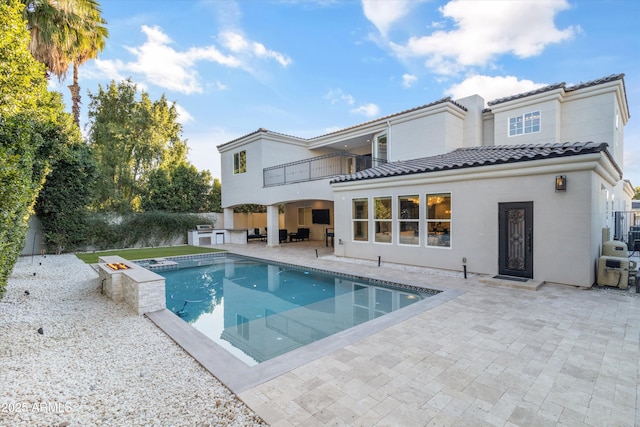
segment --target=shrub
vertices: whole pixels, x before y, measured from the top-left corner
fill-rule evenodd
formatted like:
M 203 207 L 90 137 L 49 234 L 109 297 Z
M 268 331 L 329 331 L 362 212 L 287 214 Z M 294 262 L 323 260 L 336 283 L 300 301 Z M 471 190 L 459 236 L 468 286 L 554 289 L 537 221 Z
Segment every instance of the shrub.
M 95 215 L 90 219 L 88 228 L 89 232 L 88 240 L 93 247 L 101 250 L 108 249 L 134 247 L 151 247 L 169 245 L 176 240 L 181 238 L 186 244 L 186 234 L 188 230 L 195 229 L 196 225 L 213 223 L 210 219 L 196 214 L 171 213 L 158 211 L 125 215 L 120 222 L 103 215 Z
M 63 111 L 62 105 L 57 103 L 48 92 L 44 75 L 44 67 L 36 62 L 28 50 L 29 36 L 26 26 L 21 16 L 25 6 L 21 2 L 15 0 L 0 2 L 0 299 L 4 293 L 8 278 L 23 247 L 29 214 L 47 171 L 48 155 L 45 142 L 38 127 L 55 119 L 52 113 Z

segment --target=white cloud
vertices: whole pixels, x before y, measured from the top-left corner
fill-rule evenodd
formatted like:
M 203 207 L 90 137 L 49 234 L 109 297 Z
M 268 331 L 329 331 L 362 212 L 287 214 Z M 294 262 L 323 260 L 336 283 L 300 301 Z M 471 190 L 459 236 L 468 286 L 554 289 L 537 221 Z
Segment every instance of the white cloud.
M 344 93 L 341 89 L 332 89 L 326 94 L 325 94 L 323 98 L 328 100 L 332 104 L 336 104 L 340 102 L 343 102 L 349 105 L 355 104 L 355 100 L 353 96 L 349 94 Z
M 219 36 L 223 45 L 228 49 L 236 53 L 248 50 L 249 48 L 249 42 L 243 38 L 240 34 L 230 31 L 224 31 Z
M 411 87 L 416 83 L 418 79 L 415 75 L 407 74 L 403 74 L 402 79 L 402 83 L 405 88 L 407 88 Z
M 547 45 L 564 41 L 571 38 L 579 31 L 579 27 L 569 27 L 561 30 L 555 26 L 554 19 L 556 14 L 571 7 L 566 0 L 526 1 L 475 1 L 453 0 L 439 9 L 443 16 L 453 22 L 455 28 L 451 30 L 437 30 L 427 36 L 412 37 L 403 45 L 391 43 L 391 47 L 400 58 L 417 57 L 424 57 L 426 66 L 435 72 L 443 74 L 457 73 L 468 67 L 489 65 L 497 56 L 510 53 L 518 57 L 523 58 L 539 55 Z
M 338 88 L 339 89 L 331 89 L 322 97 L 327 100 L 332 104 L 341 104 L 343 103 L 352 106 L 356 103 L 355 99 L 352 95 L 344 93 L 343 90 Z M 352 113 L 363 115 L 367 117 L 372 117 L 378 115 L 380 110 L 377 104 L 369 103 L 350 110 L 351 114 Z
M 360 114 L 365 116 L 368 117 L 373 117 L 379 114 L 380 110 L 378 105 L 371 103 L 363 105 L 351 110 L 352 113 Z
M 236 54 L 243 54 L 260 58 L 273 59 L 277 61 L 281 66 L 286 68 L 292 61 L 287 55 L 268 49 L 261 43 L 249 40 L 246 39 L 243 35 L 238 32 L 232 31 L 224 31 L 219 36 L 220 39 L 224 46 Z
M 96 66 L 99 72 L 115 80 L 124 80 L 123 75 L 136 74 L 142 76 L 144 80 L 166 89 L 184 94 L 199 93 L 203 91 L 200 75 L 197 70 L 197 63 L 203 61 L 216 63 L 224 67 L 250 70 L 249 62 L 254 58 L 274 60 L 284 67 L 288 66 L 291 62 L 290 58 L 283 54 L 266 48 L 263 44 L 246 39 L 238 33 L 225 32 L 220 35 L 224 48 L 231 52 L 225 53 L 215 46 L 193 47 L 183 51 L 178 51 L 171 46 L 172 40 L 157 26 L 151 27 L 143 25 L 141 30 L 147 37 L 146 42 L 136 47 L 125 47 L 127 51 L 134 55 L 136 59 L 131 62 L 124 62 L 120 60 L 96 60 Z M 219 83 L 218 88 L 225 86 Z
M 177 120 L 180 124 L 184 125 L 186 124 L 194 121 L 194 117 L 183 107 L 177 103 L 173 103 L 173 106 L 175 106 L 178 115 Z
M 383 37 L 387 36 L 389 30 L 393 24 L 408 14 L 413 6 L 416 2 L 409 0 L 384 1 L 376 0 L 362 0 L 363 10 L 366 18 L 374 24 Z
M 445 94 L 449 94 L 455 99 L 459 99 L 468 96 L 476 94 L 480 95 L 486 102 L 507 96 L 531 91 L 548 85 L 544 83 L 536 83 L 530 80 L 518 80 L 518 78 L 513 76 L 499 76 L 495 77 L 480 75 L 475 75 L 465 79 L 465 80 L 448 88 Z
M 214 86 L 216 90 L 223 91 L 228 89 L 228 86 L 219 81 L 217 81 L 213 83 L 213 88 Z
M 118 60 L 101 60 L 100 58 L 96 58 L 93 62 L 97 71 L 98 72 L 92 72 L 92 68 L 88 68 L 88 70 L 83 72 L 83 78 L 98 78 L 102 79 L 106 77 L 110 80 L 121 81 L 127 78 L 120 73 L 120 70 L 124 69 L 124 65 L 122 61 Z

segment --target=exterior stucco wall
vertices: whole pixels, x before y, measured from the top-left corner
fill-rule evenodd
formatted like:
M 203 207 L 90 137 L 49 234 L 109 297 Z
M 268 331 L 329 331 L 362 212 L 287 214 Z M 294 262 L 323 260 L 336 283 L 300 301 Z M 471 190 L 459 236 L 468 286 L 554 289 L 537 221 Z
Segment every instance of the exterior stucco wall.
M 483 138 L 482 145 L 489 146 L 495 145 L 494 137 L 495 138 L 494 132 L 495 120 L 494 115 L 490 112 L 486 112 L 482 114 L 482 125 L 483 123 L 482 138 Z
M 257 199 L 261 189 L 263 180 L 262 175 L 263 164 L 262 157 L 263 152 L 262 147 L 262 141 L 255 141 L 227 151 L 221 152 L 221 181 L 223 185 L 222 198 L 222 206 L 225 207 L 249 203 L 258 203 Z M 234 174 L 234 155 L 244 150 L 246 153 L 246 172 L 242 173 Z
M 463 125 L 463 134 L 462 147 L 467 147 L 480 146 L 484 144 L 483 123 L 483 119 L 484 99 L 478 95 L 474 95 L 455 101 L 464 106 L 467 110 Z
M 571 97 L 563 104 L 562 119 L 563 124 L 561 136 L 562 141 L 582 141 L 605 142 L 609 144 L 608 149 L 618 164 L 623 165 L 623 129 L 622 118 L 616 100 L 615 94 L 609 92 L 592 96 L 588 98 L 580 97 L 575 99 Z M 616 115 L 618 113 L 618 127 L 616 128 Z
M 462 271 L 462 257 L 467 259 L 468 271 L 477 273 L 498 275 L 498 203 L 533 201 L 534 243 L 534 279 L 539 280 L 588 287 L 595 282 L 594 264 L 597 260 L 601 244 L 602 215 L 597 215 L 597 207 L 593 205 L 593 183 L 601 181 L 593 171 L 579 171 L 566 173 L 570 187 L 566 193 L 556 193 L 554 186 L 555 175 L 560 171 L 546 171 L 542 173 L 532 170 L 529 176 L 520 169 L 517 176 L 502 176 L 486 174 L 486 178 L 468 171 L 446 179 L 417 179 L 393 180 L 393 186 L 385 187 L 391 180 L 379 179 L 377 184 L 363 182 L 360 186 L 335 186 L 335 220 L 336 242 L 343 241 L 336 245 L 336 255 L 374 260 L 380 255 L 382 261 Z M 370 242 L 365 243 L 352 240 L 351 202 L 353 198 L 369 197 L 370 215 L 372 219 L 372 197 L 393 195 L 394 238 L 391 244 L 373 243 L 373 221 L 369 220 Z M 451 248 L 427 247 L 425 215 L 426 194 L 450 192 L 452 200 Z M 420 246 L 398 245 L 397 215 L 397 195 L 420 195 Z
M 29 219 L 28 226 L 29 227 L 26 235 L 23 249 L 20 254 L 21 256 L 30 255 L 36 255 L 41 253 L 41 251 L 45 249 L 44 241 L 45 241 L 43 234 L 40 220 L 33 214 Z
M 413 159 L 441 154 L 460 147 L 463 139 L 463 113 L 449 109 L 440 109 L 431 114 L 409 121 L 391 122 L 389 137 L 389 161 L 395 161 Z

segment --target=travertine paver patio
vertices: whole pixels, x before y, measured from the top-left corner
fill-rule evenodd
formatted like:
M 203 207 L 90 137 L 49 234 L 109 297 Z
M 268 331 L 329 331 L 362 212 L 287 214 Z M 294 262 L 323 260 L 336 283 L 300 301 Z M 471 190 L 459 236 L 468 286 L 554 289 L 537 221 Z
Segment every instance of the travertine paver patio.
M 408 320 L 369 336 L 271 380 L 244 391 L 238 395 L 271 426 L 314 425 L 395 426 L 532 426 L 536 425 L 599 426 L 640 426 L 640 345 L 640 299 L 633 291 L 591 290 L 548 284 L 535 291 L 481 283 L 478 276 L 466 279 L 401 270 L 387 266 L 337 263 L 322 242 L 287 243 L 273 249 L 256 242 L 248 245 L 224 245 L 227 249 L 239 253 L 323 268 L 339 268 L 356 274 L 390 280 L 401 280 L 460 290 L 462 294 Z

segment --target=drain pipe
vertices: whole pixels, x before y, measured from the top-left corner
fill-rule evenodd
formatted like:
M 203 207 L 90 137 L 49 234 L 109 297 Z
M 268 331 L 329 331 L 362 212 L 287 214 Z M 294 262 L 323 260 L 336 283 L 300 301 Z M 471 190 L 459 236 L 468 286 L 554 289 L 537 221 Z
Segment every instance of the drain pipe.
M 380 267 L 381 263 L 381 256 L 378 256 L 378 267 Z

